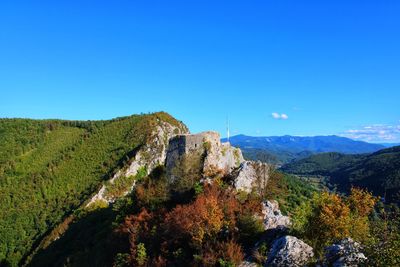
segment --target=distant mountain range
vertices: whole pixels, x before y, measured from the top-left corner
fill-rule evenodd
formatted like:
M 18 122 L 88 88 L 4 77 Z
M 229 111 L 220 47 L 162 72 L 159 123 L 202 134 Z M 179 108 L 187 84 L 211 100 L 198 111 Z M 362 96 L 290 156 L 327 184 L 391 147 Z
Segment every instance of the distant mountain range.
M 385 148 L 386 146 L 382 144 L 374 144 L 361 141 L 357 141 L 347 138 L 333 135 L 331 136 L 317 136 L 311 137 L 289 136 L 290 135 L 280 136 L 254 137 L 243 135 L 237 135 L 230 138 L 229 142 L 233 145 L 241 148 L 246 158 L 254 160 L 257 159 L 268 162 L 279 164 L 286 163 L 320 153 L 329 152 L 336 152 L 346 154 L 355 154 L 372 153 Z M 226 138 L 221 141 L 227 141 Z
M 389 147 L 400 146 L 400 143 L 380 143 L 380 145 L 382 145 L 389 148 Z
M 316 155 L 291 163 L 285 165 L 280 169 L 285 172 L 301 175 L 314 175 L 329 176 L 329 183 L 337 185 L 339 191 L 347 192 L 352 185 L 367 188 L 372 191 L 376 195 L 386 197 L 387 201 L 400 203 L 400 146 L 380 150 L 380 151 L 371 154 L 355 155 L 349 155 L 337 153 L 324 153 Z

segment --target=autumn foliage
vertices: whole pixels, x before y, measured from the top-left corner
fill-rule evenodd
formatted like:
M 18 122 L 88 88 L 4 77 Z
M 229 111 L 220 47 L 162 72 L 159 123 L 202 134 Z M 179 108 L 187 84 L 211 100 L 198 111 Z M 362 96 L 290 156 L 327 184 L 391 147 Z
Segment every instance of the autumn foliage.
M 235 191 L 216 184 L 204 185 L 203 192 L 199 194 L 189 204 L 165 205 L 174 207 L 168 211 L 164 207 L 150 211 L 144 208 L 135 214 L 127 216 L 118 231 L 121 236 L 125 237 L 129 245 L 129 261 L 132 266 L 164 266 L 168 265 L 191 266 L 228 266 L 240 264 L 244 256 L 243 250 L 245 245 L 241 242 L 241 234 L 250 235 L 246 229 L 255 229 L 244 224 L 241 218 L 259 213 L 261 209 L 261 201 L 254 196 L 249 196 L 245 199 L 239 200 Z M 147 199 L 142 187 L 137 190 L 137 201 Z M 248 223 L 258 223 L 256 218 Z
M 316 220 L 311 222 L 312 226 L 311 228 L 315 231 L 314 233 L 322 239 L 332 241 L 341 239 L 349 236 L 350 214 L 350 209 L 348 205 L 336 194 L 331 194 L 324 192 L 321 196 L 319 200 L 317 213 Z
M 356 188 L 351 188 L 351 194 L 347 197 L 338 196 L 338 194 L 326 192 L 315 194 L 311 201 L 300 206 L 297 210 L 293 218 L 294 232 L 303 238 L 315 248 L 321 252 L 322 248 L 335 242 L 347 237 L 351 237 L 358 241 L 365 241 L 370 235 L 368 215 L 372 212 L 377 200 L 372 194 L 365 190 Z
M 179 205 L 166 216 L 165 222 L 165 226 L 167 230 L 174 235 L 179 232 L 179 237 L 186 237 L 194 247 L 202 246 L 204 239 L 214 238 L 222 228 L 224 219 L 224 214 L 218 202 L 217 196 L 210 194 L 201 194 L 191 205 Z

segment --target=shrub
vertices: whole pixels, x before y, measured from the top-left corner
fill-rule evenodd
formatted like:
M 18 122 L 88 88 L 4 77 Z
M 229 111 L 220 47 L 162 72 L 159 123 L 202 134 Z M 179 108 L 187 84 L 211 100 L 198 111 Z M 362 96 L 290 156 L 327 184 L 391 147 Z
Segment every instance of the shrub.
M 320 193 L 315 193 L 311 200 L 299 206 L 296 210 L 292 219 L 292 230 L 298 235 L 310 243 L 316 250 L 317 254 L 321 254 L 324 247 L 346 237 L 351 237 L 356 240 L 362 242 L 367 240 L 370 235 L 368 215 L 372 212 L 372 209 L 375 204 L 375 198 L 367 191 L 353 188 L 350 196 L 345 198 L 333 193 L 324 192 Z
M 193 204 L 185 205 L 179 205 L 166 215 L 165 225 L 174 238 L 184 237 L 189 238 L 190 245 L 194 247 L 201 247 L 204 240 L 209 238 L 211 239 L 215 238 L 216 234 L 220 231 L 223 225 L 223 210 L 219 207 L 218 199 L 214 196 L 202 194 L 195 200 Z
M 194 186 L 195 195 L 197 196 L 198 195 L 204 192 L 203 186 L 200 182 L 196 182 Z
M 261 210 L 261 203 L 259 198 L 250 194 L 241 204 L 236 197 L 235 191 L 229 188 L 221 187 L 213 183 L 204 185 L 201 192 L 189 203 L 176 205 L 173 199 L 169 200 L 151 211 L 144 209 L 134 215 L 128 215 L 119 231 L 127 235 L 130 249 L 131 264 L 139 265 L 139 252 L 145 250 L 145 264 L 153 266 L 164 266 L 168 265 L 175 266 L 237 266 L 244 258 L 242 246 L 245 241 L 249 244 L 259 239 L 259 234 L 263 231 L 262 224 L 253 215 Z M 140 190 L 145 196 L 148 188 L 145 187 L 136 192 L 137 203 L 146 203 L 141 195 Z M 162 180 L 154 180 L 154 183 L 160 183 Z M 151 180 L 143 181 L 142 186 Z M 244 238 L 239 238 L 242 233 Z
M 241 246 L 238 244 L 233 240 L 230 240 L 226 242 L 219 243 L 217 247 L 221 255 L 220 261 L 219 262 L 221 266 L 237 266 L 243 261 L 244 255 Z M 222 262 L 225 265 L 221 265 Z
M 252 245 L 257 241 L 257 237 L 261 235 L 264 231 L 264 227 L 262 221 L 258 218 L 252 214 L 244 214 L 244 215 L 239 216 L 237 225 L 239 230 L 239 238 L 240 242 L 246 246 L 250 247 Z
M 119 197 L 126 193 L 130 188 L 133 184 L 135 180 L 135 176 L 131 176 L 127 177 L 123 176 L 123 177 L 116 178 L 112 183 L 110 182 L 106 184 L 106 187 L 105 196 L 109 198 L 114 198 Z
M 397 207 L 393 211 L 386 207 L 386 210 L 383 206 L 382 209 L 378 211 L 378 218 L 374 219 L 370 225 L 372 237 L 366 245 L 366 255 L 368 259 L 367 264 L 370 266 L 400 266 L 400 214 Z
M 154 211 L 161 207 L 169 200 L 170 196 L 166 179 L 155 180 L 151 179 L 147 179 L 147 180 L 140 184 L 136 186 L 134 196 L 134 203 L 138 210 L 139 209 L 144 207 L 149 210 Z
M 84 208 L 84 213 L 90 212 L 99 209 L 108 208 L 109 206 L 107 202 L 103 200 L 99 199 L 93 202 L 88 206 Z
M 137 262 L 139 266 L 143 266 L 146 263 L 147 257 L 146 249 L 144 244 L 143 243 L 139 243 L 137 246 L 136 257 L 136 262 Z
M 115 258 L 114 260 L 113 267 L 128 267 L 129 265 L 129 254 L 125 253 L 118 253 Z

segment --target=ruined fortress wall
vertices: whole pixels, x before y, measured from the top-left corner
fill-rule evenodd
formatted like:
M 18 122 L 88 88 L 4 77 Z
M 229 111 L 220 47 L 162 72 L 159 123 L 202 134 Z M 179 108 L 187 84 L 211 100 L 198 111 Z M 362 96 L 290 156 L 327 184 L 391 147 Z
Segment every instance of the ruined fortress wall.
M 174 137 L 170 139 L 167 153 L 166 164 L 167 169 L 171 169 L 174 165 L 179 159 L 183 155 L 191 152 L 192 151 L 200 150 L 204 150 L 204 142 L 206 141 L 214 143 L 219 141 L 219 134 L 215 132 L 204 132 L 197 134 L 179 135 Z

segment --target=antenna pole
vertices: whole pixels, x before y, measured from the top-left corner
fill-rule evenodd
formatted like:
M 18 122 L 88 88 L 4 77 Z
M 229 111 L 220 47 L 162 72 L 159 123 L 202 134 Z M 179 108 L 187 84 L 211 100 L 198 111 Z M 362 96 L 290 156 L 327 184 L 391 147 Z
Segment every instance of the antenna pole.
M 230 130 L 229 119 L 227 116 L 227 136 L 228 144 L 230 141 Z

